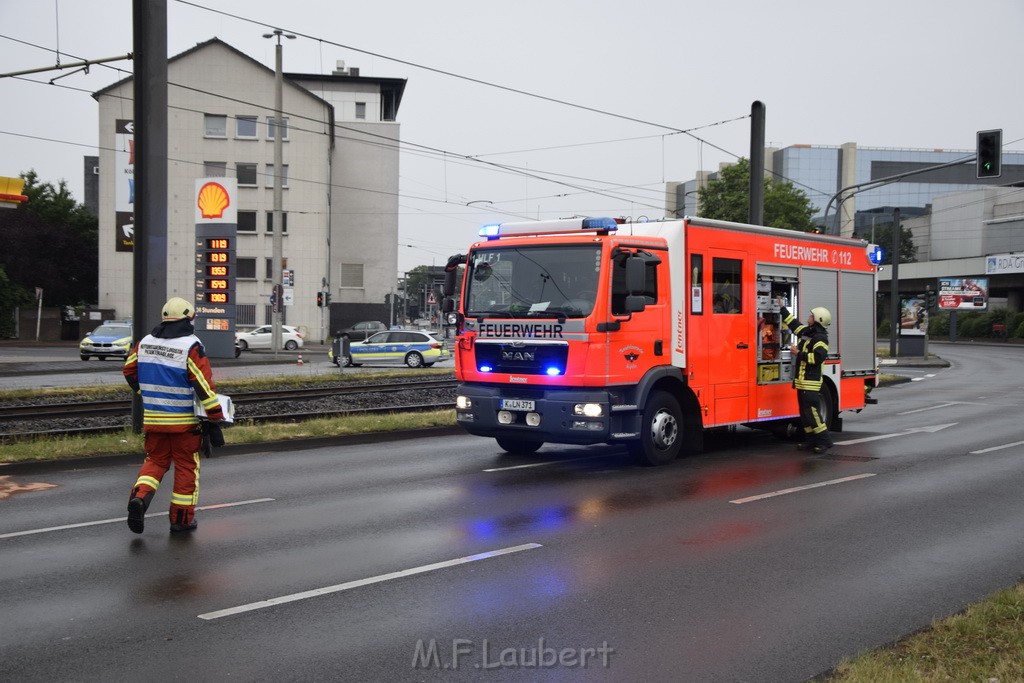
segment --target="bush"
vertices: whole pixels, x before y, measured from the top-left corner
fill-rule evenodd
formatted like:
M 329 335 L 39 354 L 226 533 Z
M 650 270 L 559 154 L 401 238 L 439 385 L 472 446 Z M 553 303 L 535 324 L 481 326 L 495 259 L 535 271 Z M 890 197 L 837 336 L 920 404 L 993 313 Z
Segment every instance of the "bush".
M 877 333 L 877 338 L 885 338 L 890 336 L 891 330 L 891 325 L 889 320 L 885 320 L 878 326 Z
M 1015 313 L 1010 316 L 1007 324 L 1008 334 L 1014 337 L 1020 337 L 1024 336 L 1020 332 L 1024 323 L 1024 313 Z
M 943 312 L 934 315 L 929 318 L 929 327 L 928 331 L 930 336 L 942 336 L 944 337 L 949 335 L 949 312 Z

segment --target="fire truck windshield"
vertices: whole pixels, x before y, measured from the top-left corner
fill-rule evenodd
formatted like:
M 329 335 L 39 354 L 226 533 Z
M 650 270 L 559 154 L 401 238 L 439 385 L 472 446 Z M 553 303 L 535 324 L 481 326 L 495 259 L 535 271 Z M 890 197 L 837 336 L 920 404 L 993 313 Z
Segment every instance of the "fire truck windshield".
M 599 279 L 601 252 L 600 246 L 587 245 L 554 245 L 481 248 L 471 253 L 466 278 L 466 316 L 471 317 L 540 317 L 579 318 L 588 316 L 594 309 Z

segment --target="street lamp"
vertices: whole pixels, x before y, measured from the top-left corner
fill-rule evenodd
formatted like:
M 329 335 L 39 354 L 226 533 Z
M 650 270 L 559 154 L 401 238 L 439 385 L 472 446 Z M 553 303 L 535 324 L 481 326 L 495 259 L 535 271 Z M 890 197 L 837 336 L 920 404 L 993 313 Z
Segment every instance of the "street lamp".
M 275 29 L 272 33 L 262 34 L 265 39 L 277 39 L 275 54 L 275 114 L 273 212 L 272 251 L 272 280 L 275 292 L 272 320 L 272 349 L 276 357 L 281 347 L 281 313 L 283 306 L 282 260 L 283 256 L 283 185 L 282 181 L 283 163 L 283 76 L 282 61 L 283 50 L 281 38 L 296 39 L 296 35 L 284 33 L 281 29 Z

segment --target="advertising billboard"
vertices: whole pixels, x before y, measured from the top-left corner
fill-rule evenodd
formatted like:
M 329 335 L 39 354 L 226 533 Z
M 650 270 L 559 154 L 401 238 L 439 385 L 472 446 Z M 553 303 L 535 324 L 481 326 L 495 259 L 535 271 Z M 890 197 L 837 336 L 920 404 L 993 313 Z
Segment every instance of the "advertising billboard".
M 987 278 L 939 278 L 938 301 L 939 308 L 943 310 L 986 310 L 988 303 L 989 291 Z

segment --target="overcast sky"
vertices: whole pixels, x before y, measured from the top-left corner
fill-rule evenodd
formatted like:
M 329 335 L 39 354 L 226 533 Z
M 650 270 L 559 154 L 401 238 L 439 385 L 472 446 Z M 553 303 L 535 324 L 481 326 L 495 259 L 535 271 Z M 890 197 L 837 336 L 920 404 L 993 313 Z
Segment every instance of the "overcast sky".
M 408 79 L 398 118 L 404 143 L 400 169 L 399 269 L 443 262 L 448 255 L 466 249 L 482 223 L 584 214 L 660 218 L 664 211 L 664 182 L 685 180 L 749 153 L 749 111 L 754 99 L 767 105 L 766 141 L 777 148 L 797 144 L 974 150 L 976 130 L 1003 127 L 1005 150 L 1024 150 L 1024 91 L 1018 77 L 1024 1 L 996 0 L 975 3 L 926 0 L 793 1 L 541 0 L 495 3 L 484 0 L 389 0 L 385 2 L 224 0 L 168 1 L 168 45 L 172 56 L 215 36 L 273 68 L 273 43 L 260 37 L 270 25 L 307 36 L 286 42 L 285 71 L 328 74 L 340 59 L 367 76 Z M 33 167 L 45 182 L 65 179 L 77 199 L 82 200 L 82 156 L 97 153 L 97 106 L 90 94 L 131 73 L 126 60 L 120 73 L 101 66 L 48 83 L 58 72 L 0 81 L 0 175 L 15 175 Z M 0 0 L 0 73 L 40 67 L 62 62 L 118 56 L 132 51 L 131 0 Z

